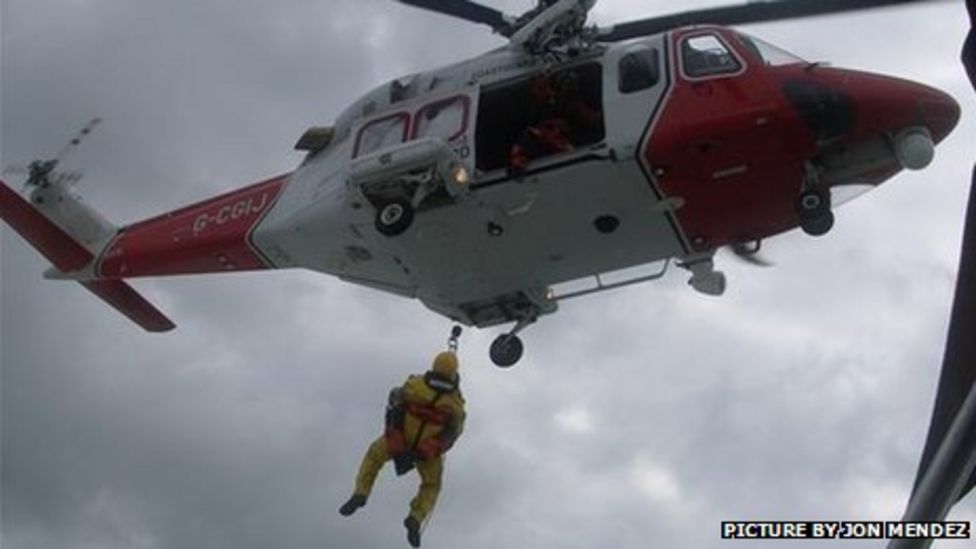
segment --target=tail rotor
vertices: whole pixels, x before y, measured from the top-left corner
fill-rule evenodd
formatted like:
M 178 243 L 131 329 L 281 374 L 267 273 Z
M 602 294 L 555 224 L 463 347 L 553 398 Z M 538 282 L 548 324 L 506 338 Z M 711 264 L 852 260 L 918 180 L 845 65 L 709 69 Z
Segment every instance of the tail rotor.
M 24 191 L 31 188 L 43 188 L 55 182 L 70 185 L 74 185 L 83 178 L 83 172 L 77 170 L 67 171 L 55 171 L 58 166 L 103 120 L 97 117 L 91 120 L 68 141 L 52 159 L 39 159 L 31 161 L 27 166 L 19 165 L 12 165 L 5 167 L 2 171 L 2 175 L 13 175 L 26 176 L 23 186 Z

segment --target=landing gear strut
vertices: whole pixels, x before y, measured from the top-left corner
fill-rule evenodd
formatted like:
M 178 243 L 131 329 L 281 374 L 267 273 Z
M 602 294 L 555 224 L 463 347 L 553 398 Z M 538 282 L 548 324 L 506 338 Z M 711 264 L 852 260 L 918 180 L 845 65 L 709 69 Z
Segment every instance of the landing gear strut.
M 509 333 L 498 336 L 491 345 L 489 354 L 492 361 L 495 365 L 501 368 L 508 368 L 514 365 L 521 359 L 524 348 L 523 343 L 516 334 L 537 320 L 533 317 L 529 317 L 519 321 Z
M 804 232 L 812 236 L 821 236 L 829 232 L 833 226 L 835 219 L 831 207 L 831 197 L 828 188 L 821 183 L 820 172 L 812 163 L 806 163 L 805 174 L 800 194 L 795 203 L 795 208 L 800 222 L 800 226 Z

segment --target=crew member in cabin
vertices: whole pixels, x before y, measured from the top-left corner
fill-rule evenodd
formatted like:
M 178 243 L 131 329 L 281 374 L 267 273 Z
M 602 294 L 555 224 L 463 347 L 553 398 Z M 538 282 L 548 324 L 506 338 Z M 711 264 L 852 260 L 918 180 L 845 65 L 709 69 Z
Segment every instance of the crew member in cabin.
M 528 125 L 510 149 L 509 160 L 509 172 L 516 174 L 524 172 L 529 161 L 545 156 L 572 151 L 576 147 L 584 143 L 588 134 L 602 125 L 602 113 L 584 100 L 580 87 L 579 75 L 572 69 L 551 75 L 545 74 L 534 77 L 529 84 L 529 104 Z
M 387 461 L 393 459 L 398 476 L 416 468 L 421 480 L 418 492 L 411 502 L 409 514 L 404 521 L 410 546 L 420 547 L 421 527 L 428 518 L 435 504 L 441 487 L 445 453 L 452 447 L 462 433 L 465 419 L 465 403 L 459 387 L 458 360 L 454 351 L 445 351 L 436 356 L 429 371 L 421 375 L 410 375 L 402 386 L 392 389 L 389 395 L 385 421 L 385 432 L 371 444 L 363 458 L 356 480 L 353 495 L 339 509 L 340 515 L 350 516 L 366 503 L 378 473 Z

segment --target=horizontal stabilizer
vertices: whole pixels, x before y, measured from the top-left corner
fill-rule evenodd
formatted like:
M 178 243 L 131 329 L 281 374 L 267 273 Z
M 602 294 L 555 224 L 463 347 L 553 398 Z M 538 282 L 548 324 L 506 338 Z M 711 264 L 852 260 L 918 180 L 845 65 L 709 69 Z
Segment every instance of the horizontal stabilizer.
M 175 328 L 175 324 L 125 282 L 121 280 L 92 280 L 79 282 L 85 287 L 127 317 L 149 332 L 165 332 Z
M 37 210 L 4 182 L 0 180 L 0 217 L 43 255 L 61 272 L 79 271 L 93 261 L 94 256 L 67 233 Z M 115 279 L 82 281 L 82 285 L 149 332 L 159 332 L 171 330 L 176 327 L 170 320 L 125 282 Z

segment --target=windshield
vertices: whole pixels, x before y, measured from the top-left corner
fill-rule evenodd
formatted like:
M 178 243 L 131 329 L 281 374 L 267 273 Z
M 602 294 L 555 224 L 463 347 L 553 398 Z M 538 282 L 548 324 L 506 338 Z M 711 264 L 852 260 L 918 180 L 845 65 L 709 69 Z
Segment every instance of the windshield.
M 806 63 L 806 61 L 799 57 L 778 47 L 754 37 L 740 33 L 739 38 L 745 46 L 767 66 L 776 66 L 801 63 Z

